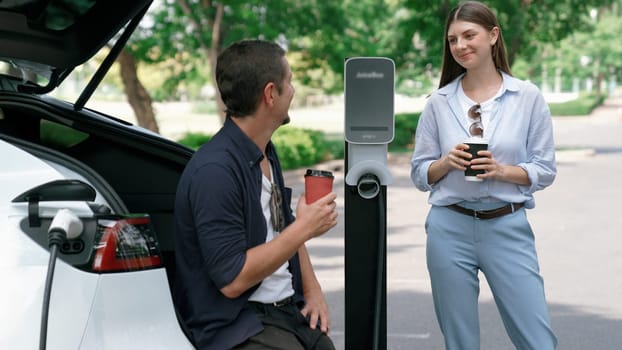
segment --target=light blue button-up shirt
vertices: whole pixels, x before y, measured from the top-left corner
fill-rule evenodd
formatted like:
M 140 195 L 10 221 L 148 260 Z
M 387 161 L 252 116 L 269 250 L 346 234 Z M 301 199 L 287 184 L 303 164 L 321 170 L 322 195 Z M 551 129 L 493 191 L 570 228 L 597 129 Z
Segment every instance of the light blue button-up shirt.
M 514 165 L 519 166 L 527 172 L 531 184 L 526 186 L 486 178 L 483 182 L 469 182 L 464 180 L 464 172 L 456 169 L 452 170 L 436 183 L 430 184 L 428 180 L 428 171 L 431 164 L 445 155 L 458 144 L 463 142 L 470 136 L 465 118 L 466 112 L 462 108 L 456 92 L 463 76 L 458 77 L 454 81 L 432 93 L 421 115 L 416 132 L 414 153 L 411 162 L 411 180 L 420 191 L 430 191 L 429 204 L 442 206 L 463 202 L 498 202 L 515 203 L 524 202 L 527 209 L 535 206 L 533 193 L 552 184 L 556 175 L 556 166 L 552 122 L 548 106 L 538 88 L 533 84 L 502 73 L 503 79 L 502 93 L 497 97 L 498 101 L 486 127 L 485 135 L 489 143 L 488 149 L 499 164 Z

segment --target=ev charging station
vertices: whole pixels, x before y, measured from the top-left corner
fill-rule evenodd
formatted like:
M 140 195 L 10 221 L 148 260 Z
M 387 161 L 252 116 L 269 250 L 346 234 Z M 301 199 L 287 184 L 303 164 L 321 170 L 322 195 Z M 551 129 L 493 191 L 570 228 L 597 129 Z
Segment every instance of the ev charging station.
M 344 78 L 345 94 L 345 192 L 344 196 L 345 216 L 345 349 L 364 349 L 385 350 L 387 346 L 386 283 L 386 236 L 387 232 L 386 213 L 386 188 L 393 180 L 387 166 L 388 143 L 392 142 L 394 135 L 394 107 L 395 65 L 391 59 L 380 57 L 356 57 L 345 60 Z

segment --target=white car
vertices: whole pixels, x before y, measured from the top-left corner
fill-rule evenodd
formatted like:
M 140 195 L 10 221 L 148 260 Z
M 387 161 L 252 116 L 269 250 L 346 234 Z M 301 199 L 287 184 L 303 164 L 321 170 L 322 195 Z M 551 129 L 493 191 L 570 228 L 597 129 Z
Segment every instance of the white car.
M 117 48 L 121 48 L 136 25 L 151 4 L 151 0 L 13 0 L 0 3 L 0 349 L 194 349 L 177 317 L 170 290 L 174 275 L 173 204 L 178 178 L 192 154 L 192 150 L 147 131 L 85 107 L 84 103 L 103 75 L 96 75 L 75 104 L 46 96 L 77 66 L 85 62 L 112 38 L 118 37 Z

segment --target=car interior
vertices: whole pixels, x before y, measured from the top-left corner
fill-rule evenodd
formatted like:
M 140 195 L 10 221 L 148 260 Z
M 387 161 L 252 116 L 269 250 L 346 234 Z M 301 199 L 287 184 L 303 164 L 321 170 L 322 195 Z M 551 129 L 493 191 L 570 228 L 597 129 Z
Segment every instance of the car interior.
M 115 249 L 118 258 L 136 262 L 138 269 L 165 266 L 170 288 L 174 280 L 175 258 L 173 235 L 174 200 L 178 180 L 193 151 L 186 147 L 139 128 L 119 119 L 90 110 L 87 102 L 151 5 L 152 0 L 57 0 L 19 0 L 0 3 L 0 43 L 2 54 L 0 58 L 0 139 L 22 149 L 48 164 L 69 180 L 43 184 L 28 190 L 12 200 L 19 205 L 27 205 L 28 215 L 20 224 L 21 229 L 44 249 L 49 249 L 47 230 L 53 218 L 39 217 L 38 211 L 43 197 L 87 202 L 96 219 L 82 218 L 85 229 L 80 237 L 64 242 L 57 257 L 78 269 L 96 273 L 115 273 L 129 265 L 96 266 L 94 262 L 107 229 L 121 231 L 114 243 L 115 248 L 122 245 L 128 249 Z M 108 53 L 75 102 L 68 103 L 45 96 L 61 84 L 75 68 L 89 60 L 105 45 Z M 144 264 L 145 259 L 135 257 L 142 253 L 132 249 L 132 239 L 154 236 L 156 244 L 144 244 L 157 259 L 151 259 L 154 265 Z M 110 215 L 118 215 L 131 224 L 121 227 L 115 224 L 103 229 L 101 223 Z M 189 336 L 185 326 L 180 322 L 181 329 Z M 95 191 L 94 197 L 81 195 Z M 131 235 L 139 231 L 142 235 Z
M 111 207 L 111 212 L 119 214 L 148 214 L 157 237 L 163 262 L 171 284 L 174 278 L 173 206 L 177 183 L 185 164 L 192 154 L 192 150 L 168 140 L 123 128 L 113 128 L 110 124 L 81 120 L 79 114 L 67 115 L 66 110 L 60 114 L 49 106 L 33 101 L 27 105 L 5 104 L 0 97 L 0 138 L 42 159 L 68 177 L 81 178 L 94 185 L 98 192 Z M 61 254 L 60 258 L 70 263 L 83 262 L 84 258 L 78 258 Z M 47 237 L 33 232 L 32 236 Z

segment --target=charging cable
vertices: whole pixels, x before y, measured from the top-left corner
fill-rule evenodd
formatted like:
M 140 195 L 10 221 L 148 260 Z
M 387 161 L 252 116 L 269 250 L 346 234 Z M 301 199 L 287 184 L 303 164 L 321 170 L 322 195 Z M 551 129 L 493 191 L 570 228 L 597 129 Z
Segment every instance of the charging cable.
M 377 272 L 376 277 L 374 307 L 373 330 L 373 344 L 372 348 L 376 350 L 380 348 L 380 342 L 383 294 L 385 262 L 386 228 L 386 202 L 384 194 L 381 188 L 381 184 L 377 176 L 373 174 L 367 173 L 360 177 L 357 183 L 357 188 L 359 196 L 364 199 L 372 199 L 377 198 L 378 204 L 378 220 L 380 224 L 378 235 L 377 256 Z
M 39 350 L 46 350 L 47 333 L 48 317 L 50 300 L 52 283 L 57 255 L 59 249 L 66 239 L 75 239 L 82 233 L 83 227 L 83 223 L 73 212 L 68 209 L 60 209 L 54 217 L 48 230 L 49 245 L 50 251 L 50 256 L 44 292 L 41 320 L 40 339 L 40 343 Z
M 373 348 L 375 350 L 380 349 L 381 320 L 383 307 L 382 306 L 383 296 L 385 261 L 386 229 L 386 200 L 383 191 L 379 189 L 377 193 L 378 197 L 378 216 L 378 220 L 380 224 L 379 230 L 377 252 L 377 265 L 376 286 L 373 337 L 374 341 Z

